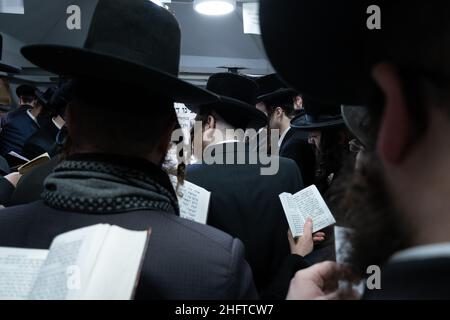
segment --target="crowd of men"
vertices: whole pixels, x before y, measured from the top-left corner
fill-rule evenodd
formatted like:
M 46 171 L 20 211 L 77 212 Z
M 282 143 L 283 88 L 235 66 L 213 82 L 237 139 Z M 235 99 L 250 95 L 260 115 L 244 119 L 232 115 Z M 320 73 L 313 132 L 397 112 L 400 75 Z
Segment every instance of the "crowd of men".
M 62 78 L 58 86 L 44 92 L 27 84 L 16 89 L 20 107 L 1 116 L 0 147 L 0 204 L 7 208 L 0 210 L 0 246 L 48 249 L 53 239 L 61 233 L 102 222 L 135 230 L 153 229 L 134 296 L 138 299 L 313 299 L 325 298 L 408 299 L 450 298 L 447 267 L 450 262 L 450 201 L 450 174 L 446 132 L 450 133 L 450 59 L 447 54 L 450 47 L 450 4 L 442 1 L 377 1 L 382 13 L 382 29 L 367 28 L 369 1 L 286 1 L 260 0 L 262 37 L 267 54 L 277 73 L 256 78 L 233 72 L 212 74 L 204 90 L 178 78 L 181 32 L 176 18 L 167 10 L 145 0 L 100 0 L 93 16 L 87 40 L 82 48 L 40 44 L 24 47 L 21 52 L 31 63 Z M 194 112 L 201 127 L 200 140 L 202 155 L 213 155 L 215 161 L 180 162 L 174 169 L 181 184 L 185 179 L 211 192 L 207 225 L 181 218 L 176 193 L 167 173 L 166 155 L 175 142 L 171 135 L 179 126 L 173 103 L 183 103 Z M 294 193 L 315 184 L 340 225 L 351 229 L 347 241 L 352 245 L 345 265 L 336 264 L 334 231 L 332 227 L 313 233 L 313 220 L 307 219 L 302 237 L 293 238 L 279 196 L 283 192 Z M 382 288 L 367 288 L 361 297 L 349 287 L 338 286 L 338 280 L 357 282 L 368 277 L 368 266 L 380 266 Z M 18 155 L 30 160 L 47 152 L 51 160 L 23 175 L 17 172 Z M 278 163 L 275 174 L 261 174 L 272 161 Z M 193 131 L 188 143 L 194 150 L 198 132 Z M 12 74 L 15 68 L 0 63 L 0 70 Z M 286 41 L 286 35 L 301 42 Z

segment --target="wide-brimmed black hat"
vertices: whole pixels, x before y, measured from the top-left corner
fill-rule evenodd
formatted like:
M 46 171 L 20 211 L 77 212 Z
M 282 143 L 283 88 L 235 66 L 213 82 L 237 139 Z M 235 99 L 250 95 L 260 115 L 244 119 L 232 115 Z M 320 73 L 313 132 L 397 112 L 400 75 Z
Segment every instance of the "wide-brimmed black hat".
M 120 82 L 143 89 L 150 93 L 167 96 L 177 102 L 195 104 L 210 103 L 217 99 L 213 94 L 182 80 L 178 78 L 180 55 L 180 26 L 171 12 L 147 0 L 99 0 L 90 27 L 86 42 L 82 48 L 59 45 L 36 44 L 22 48 L 22 54 L 33 63 L 42 68 L 56 74 L 73 78 L 91 78 L 109 81 Z
M 352 133 L 355 137 L 359 139 L 362 144 L 367 147 L 371 145 L 371 140 L 369 135 L 370 129 L 370 119 L 369 112 L 367 107 L 359 106 L 354 106 L 342 105 L 342 115 L 344 120 L 347 127 Z
M 258 86 L 255 81 L 246 76 L 232 73 L 218 73 L 213 75 L 208 79 L 207 86 L 207 90 L 212 92 L 218 96 L 219 101 L 215 103 L 198 106 L 188 106 L 192 111 L 197 113 L 202 109 L 210 109 L 215 111 L 229 123 L 240 128 L 245 128 L 251 122 L 252 126 L 261 127 L 267 125 L 268 119 L 266 115 L 256 108 L 256 104 L 258 91 Z
M 333 104 L 333 105 L 321 103 L 317 101 L 306 100 L 305 105 L 305 110 L 291 120 L 291 128 L 296 129 L 308 131 L 329 129 L 334 128 L 341 127 L 345 125 L 345 123 L 341 113 L 341 106 Z
M 12 65 L 3 63 L 1 62 L 2 58 L 3 46 L 3 38 L 1 34 L 0 35 L 0 72 L 11 73 L 19 73 L 21 72 L 21 68 L 17 66 Z
M 379 0 L 372 1 L 364 0 L 286 0 L 280 1 L 260 0 L 260 19 L 263 42 L 268 56 L 271 63 L 279 75 L 288 85 L 300 90 L 304 94 L 327 103 L 345 103 L 358 106 L 363 100 L 364 93 L 363 89 L 370 76 L 369 64 L 366 60 L 365 47 L 367 42 L 376 37 L 380 30 L 369 30 L 367 23 L 369 16 L 367 12 L 369 6 L 384 2 Z M 380 6 L 382 14 L 384 7 Z
M 36 95 L 39 103 L 44 106 L 48 106 L 50 102 L 57 90 L 57 88 L 55 87 L 49 87 L 51 88 L 47 88 L 44 92 L 40 90 L 36 90 Z
M 10 73 L 17 74 L 15 73 L 20 73 L 22 69 L 20 67 L 8 64 L 2 63 L 0 60 L 0 72 Z
M 297 93 L 295 90 L 288 88 L 284 82 L 279 78 L 277 74 L 273 73 L 256 79 L 259 86 L 259 90 L 257 100 L 257 102 L 262 102 L 275 99 L 289 98 L 294 97 Z
M 16 90 L 16 93 L 17 97 L 26 96 L 32 97 L 36 97 L 37 89 L 36 87 L 26 84 L 22 84 L 24 85 L 19 85 Z

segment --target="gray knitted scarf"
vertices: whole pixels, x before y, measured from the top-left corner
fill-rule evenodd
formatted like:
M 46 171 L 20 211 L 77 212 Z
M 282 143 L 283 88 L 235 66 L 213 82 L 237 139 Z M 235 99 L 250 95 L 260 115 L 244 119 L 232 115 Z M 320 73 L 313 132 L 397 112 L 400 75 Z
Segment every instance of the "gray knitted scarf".
M 98 214 L 102 213 L 109 214 L 120 213 L 139 210 L 158 210 L 179 215 L 179 209 L 176 197 L 173 193 L 152 178 L 148 173 L 125 166 L 117 165 L 100 161 L 84 161 L 66 160 L 59 164 L 54 171 L 44 182 L 45 187 L 42 197 L 46 204 L 53 208 L 69 211 Z

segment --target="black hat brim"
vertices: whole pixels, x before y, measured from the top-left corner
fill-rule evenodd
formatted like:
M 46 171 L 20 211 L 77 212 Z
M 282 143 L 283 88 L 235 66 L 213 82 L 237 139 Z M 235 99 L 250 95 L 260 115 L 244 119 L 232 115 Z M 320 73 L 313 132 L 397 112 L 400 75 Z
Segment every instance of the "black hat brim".
M 359 105 L 363 103 L 364 87 L 369 74 L 364 56 L 365 41 L 368 31 L 366 21 L 368 16 L 366 12 L 369 2 L 365 0 L 339 1 L 331 0 L 317 0 L 311 1 L 289 0 L 278 1 L 268 0 L 260 0 L 260 18 L 262 38 L 268 58 L 280 77 L 290 86 L 309 96 L 326 103 L 334 103 L 354 105 Z M 299 41 L 286 41 L 285 35 L 289 35 L 289 39 L 299 39 Z
M 257 97 L 257 102 L 262 102 L 270 100 L 275 99 L 281 98 L 289 96 L 295 96 L 297 93 L 298 92 L 292 89 L 281 89 L 270 93 L 262 95 Z
M 327 119 L 316 121 L 318 122 L 312 122 L 308 121 L 307 116 L 304 114 L 294 118 L 291 122 L 291 128 L 300 130 L 309 131 L 329 129 L 345 126 L 344 118 L 340 117 L 334 117 L 333 119 L 325 120 Z
M 16 74 L 21 72 L 23 70 L 19 67 L 7 64 L 1 63 L 0 61 L 0 72 L 11 73 Z
M 216 95 L 180 79 L 174 75 L 127 60 L 82 48 L 54 45 L 30 45 L 22 48 L 21 52 L 29 61 L 43 69 L 59 75 L 75 78 L 80 77 L 80 78 L 87 77 L 101 80 L 122 82 L 133 86 L 172 98 L 176 102 L 188 104 L 200 104 L 211 103 L 218 100 Z
M 345 123 L 347 127 L 352 133 L 355 137 L 359 139 L 363 145 L 367 146 L 371 146 L 369 135 L 369 128 L 370 122 L 368 109 L 366 107 L 358 106 L 350 106 L 342 105 L 342 115 Z
M 187 106 L 191 111 L 195 113 L 199 113 L 201 109 L 207 109 L 216 110 L 219 114 L 225 112 L 233 112 L 233 117 L 246 120 L 242 122 L 251 122 L 253 126 L 258 127 L 265 127 L 268 123 L 268 117 L 261 111 L 256 108 L 257 107 L 246 103 L 239 100 L 228 97 L 218 95 L 219 101 L 211 104 L 207 104 L 199 106 L 191 105 Z

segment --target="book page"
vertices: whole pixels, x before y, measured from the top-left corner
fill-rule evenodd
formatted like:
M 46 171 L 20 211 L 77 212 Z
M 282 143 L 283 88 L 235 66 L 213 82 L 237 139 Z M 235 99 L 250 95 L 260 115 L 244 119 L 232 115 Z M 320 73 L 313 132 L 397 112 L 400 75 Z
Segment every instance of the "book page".
M 50 157 L 48 153 L 45 153 L 31 160 L 18 168 L 18 172 L 22 175 L 26 174 L 28 172 L 32 169 L 50 160 Z
M 325 228 L 326 227 L 336 223 L 336 222 L 328 207 L 320 194 L 320 193 L 315 185 L 312 185 L 296 193 L 293 197 L 296 204 L 300 213 L 303 217 L 305 222 L 307 218 L 311 218 L 313 221 L 313 232 L 316 232 Z
M 352 248 L 351 244 L 348 239 L 349 234 L 353 231 L 348 228 L 336 226 L 334 228 L 335 244 L 336 262 L 340 264 L 347 264 L 350 253 Z M 356 284 L 349 284 L 347 281 L 339 280 L 338 285 L 341 290 L 347 290 L 350 285 L 354 291 L 358 293 L 359 297 L 363 295 L 365 288 L 364 280 Z
M 284 211 L 292 234 L 294 238 L 301 236 L 303 233 L 303 229 L 305 221 L 298 208 L 294 198 L 290 193 L 283 193 L 279 195 L 279 197 Z
M 9 155 L 20 160 L 25 162 L 29 162 L 30 160 L 23 156 L 13 151 L 11 151 L 7 154 Z
M 96 300 L 100 299 L 105 300 L 127 300 L 132 298 L 139 276 L 141 266 L 147 246 L 150 231 L 134 231 L 128 230 L 115 226 L 111 226 L 104 242 L 89 280 L 87 288 L 82 293 L 81 299 Z
M 208 212 L 211 193 L 203 188 L 196 185 L 185 180 L 184 183 L 177 186 L 177 182 L 176 177 L 171 176 L 171 180 L 177 193 L 177 197 L 179 202 L 180 212 L 180 216 L 183 218 L 200 223 L 205 224 L 207 223 Z
M 346 264 L 348 259 L 351 248 L 351 244 L 349 243 L 347 239 L 348 235 L 351 231 L 351 229 L 343 227 L 335 226 L 334 229 L 335 244 L 336 260 L 339 264 Z
M 40 270 L 48 254 L 48 250 L 13 248 L 0 247 L 0 300 L 26 300 L 30 292 Z
M 65 233 L 55 238 L 51 245 L 47 259 L 43 265 L 30 294 L 29 298 L 39 300 L 53 300 L 78 299 L 82 291 L 87 285 L 88 280 L 91 273 L 109 227 L 108 225 L 96 225 Z

